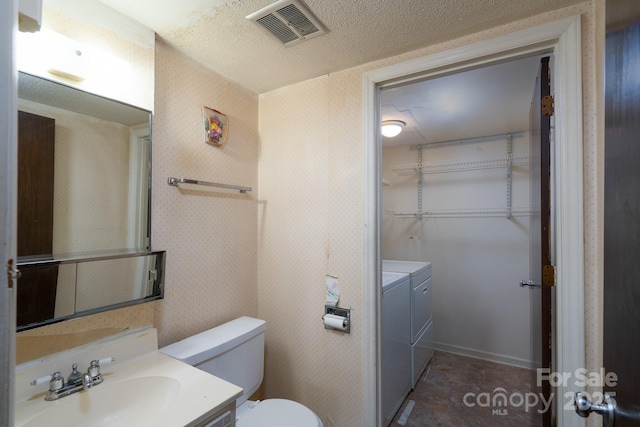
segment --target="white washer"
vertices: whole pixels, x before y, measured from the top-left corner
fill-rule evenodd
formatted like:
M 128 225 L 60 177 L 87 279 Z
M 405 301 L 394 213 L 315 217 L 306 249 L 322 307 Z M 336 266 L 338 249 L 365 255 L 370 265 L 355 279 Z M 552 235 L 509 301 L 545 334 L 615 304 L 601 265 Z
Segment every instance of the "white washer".
M 410 325 L 411 347 L 410 353 L 411 373 L 411 387 L 414 388 L 420 376 L 433 356 L 433 348 L 432 344 L 433 336 L 432 307 L 431 263 L 425 262 L 382 260 L 382 272 L 397 272 L 410 274 Z
M 409 306 L 410 300 L 410 276 L 405 273 L 382 272 L 381 332 L 382 338 L 381 348 L 382 358 L 381 362 L 382 380 L 382 413 L 384 426 L 389 425 L 411 389 L 411 367 L 410 314 Z

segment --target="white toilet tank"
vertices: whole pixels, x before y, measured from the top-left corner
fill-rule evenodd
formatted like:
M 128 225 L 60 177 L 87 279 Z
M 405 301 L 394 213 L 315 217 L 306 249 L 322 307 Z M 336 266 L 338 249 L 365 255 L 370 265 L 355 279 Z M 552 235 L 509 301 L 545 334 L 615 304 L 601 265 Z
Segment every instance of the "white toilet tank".
M 243 404 L 258 388 L 263 380 L 264 366 L 264 341 L 265 321 L 249 317 L 241 317 L 160 349 L 162 353 L 237 385 L 243 389 L 243 395 L 237 399 L 236 406 Z

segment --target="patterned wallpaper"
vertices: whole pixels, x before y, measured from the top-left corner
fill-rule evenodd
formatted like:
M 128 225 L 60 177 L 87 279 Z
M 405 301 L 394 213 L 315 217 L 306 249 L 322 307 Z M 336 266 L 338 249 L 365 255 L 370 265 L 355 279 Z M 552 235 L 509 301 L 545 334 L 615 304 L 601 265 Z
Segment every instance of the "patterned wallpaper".
M 258 97 L 179 54 L 161 40 L 156 40 L 156 82 L 153 137 L 152 220 L 152 247 L 167 250 L 165 299 L 155 304 L 154 325 L 158 328 L 160 345 L 165 345 L 243 315 L 255 316 L 257 312 L 258 286 L 257 264 L 258 242 L 257 215 L 260 202 L 257 193 L 257 172 L 259 155 L 258 136 Z M 219 110 L 229 117 L 229 135 L 225 146 L 221 149 L 205 143 L 201 109 L 203 105 Z M 175 188 L 166 184 L 169 176 L 252 187 L 254 191 L 243 195 L 233 191 L 190 185 Z
M 339 425 L 360 425 L 362 414 L 362 324 L 360 316 L 354 315 L 351 335 L 324 330 L 321 318 L 324 306 L 326 273 L 338 277 L 341 285 L 340 304 L 362 310 L 362 166 L 362 154 L 357 143 L 361 132 L 359 126 L 351 126 L 340 117 L 345 107 L 358 97 L 358 76 L 343 75 L 342 80 L 323 77 L 260 96 L 260 123 L 261 155 L 259 173 L 261 209 L 259 216 L 260 230 L 259 259 L 258 316 L 267 321 L 265 394 L 270 397 L 290 398 L 306 404 L 331 426 L 331 420 Z

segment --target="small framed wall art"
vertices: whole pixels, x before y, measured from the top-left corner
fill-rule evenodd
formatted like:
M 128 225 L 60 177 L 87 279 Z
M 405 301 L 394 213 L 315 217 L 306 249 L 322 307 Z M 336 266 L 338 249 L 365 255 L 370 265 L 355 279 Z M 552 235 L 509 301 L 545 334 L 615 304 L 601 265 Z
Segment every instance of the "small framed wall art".
M 227 116 L 219 111 L 205 106 L 203 106 L 203 122 L 205 133 L 205 143 L 219 147 L 223 147 L 227 139 L 229 127 L 229 121 Z

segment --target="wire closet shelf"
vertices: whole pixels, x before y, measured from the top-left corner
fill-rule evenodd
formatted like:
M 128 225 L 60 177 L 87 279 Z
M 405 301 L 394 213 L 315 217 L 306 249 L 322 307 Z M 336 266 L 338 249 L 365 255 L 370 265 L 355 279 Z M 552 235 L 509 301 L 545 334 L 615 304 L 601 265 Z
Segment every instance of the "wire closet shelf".
M 509 209 L 507 208 L 480 208 L 458 209 L 428 210 L 412 210 L 395 211 L 387 210 L 384 214 L 402 218 L 414 218 L 418 219 L 427 218 L 455 218 L 478 217 L 510 217 L 539 215 L 541 211 L 529 208 L 514 208 Z
M 424 218 L 457 218 L 480 217 L 499 217 L 508 218 L 520 216 L 534 216 L 540 214 L 540 210 L 533 207 L 512 207 L 512 167 L 534 165 L 540 160 L 528 154 L 513 154 L 512 149 L 512 142 L 514 137 L 523 135 L 523 132 L 509 134 L 495 135 L 456 141 L 447 141 L 417 146 L 418 158 L 417 163 L 409 163 L 392 166 L 391 170 L 398 176 L 405 176 L 418 175 L 418 210 L 386 210 L 384 214 L 402 218 L 414 218 L 420 220 Z M 506 188 L 505 206 L 493 208 L 476 207 L 472 208 L 444 209 L 435 210 L 422 208 L 423 175 L 491 169 L 504 168 L 506 172 L 505 179 Z M 458 159 L 450 161 L 424 162 L 422 156 L 422 149 L 450 143 L 478 143 L 499 140 L 506 139 L 506 154 L 499 156 L 468 159 Z
M 392 167 L 392 171 L 401 176 L 406 176 L 418 174 L 433 174 L 496 168 L 503 168 L 511 166 L 522 166 L 532 164 L 532 159 L 529 155 L 517 154 L 509 154 L 504 156 L 476 159 L 469 159 L 450 162 L 413 163 L 397 165 Z

